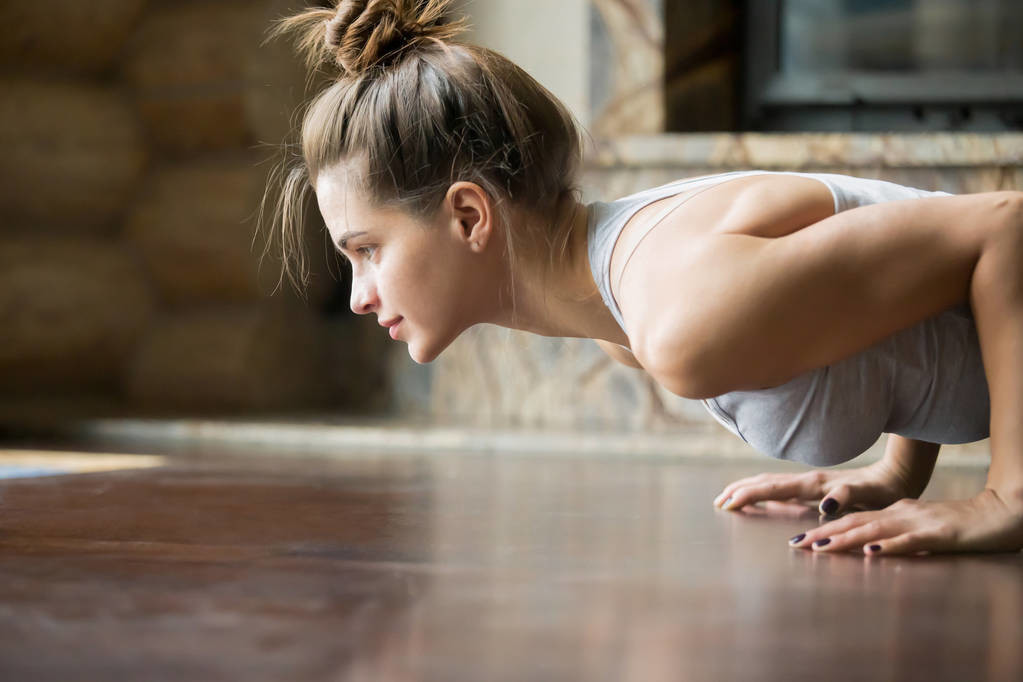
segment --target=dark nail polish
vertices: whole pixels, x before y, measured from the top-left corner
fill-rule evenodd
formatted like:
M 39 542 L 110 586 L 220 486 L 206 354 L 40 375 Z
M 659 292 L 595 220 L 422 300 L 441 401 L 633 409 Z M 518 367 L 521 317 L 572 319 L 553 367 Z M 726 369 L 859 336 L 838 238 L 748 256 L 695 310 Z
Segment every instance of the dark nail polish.
M 874 544 L 869 546 L 870 551 L 875 552 L 879 551 L 881 550 L 881 546 L 877 544 Z
M 822 547 L 830 543 L 831 542 L 830 538 L 825 538 L 821 540 L 819 540 L 814 542 L 813 545 L 817 547 Z
M 790 544 L 795 544 L 800 542 L 805 538 L 806 534 L 804 533 L 800 533 L 789 540 Z
M 837 501 L 832 498 L 826 498 L 822 504 L 822 507 L 821 507 L 825 514 L 832 514 L 837 510 L 839 505 Z

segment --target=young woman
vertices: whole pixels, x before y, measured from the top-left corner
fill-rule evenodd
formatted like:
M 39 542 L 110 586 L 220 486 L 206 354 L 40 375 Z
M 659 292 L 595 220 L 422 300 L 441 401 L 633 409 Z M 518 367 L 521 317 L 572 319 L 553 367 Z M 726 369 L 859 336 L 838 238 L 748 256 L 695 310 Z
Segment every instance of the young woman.
M 303 118 L 299 156 L 279 167 L 282 189 L 272 218 L 290 280 L 301 287 L 308 277 L 299 243 L 303 203 L 312 189 L 333 243 L 353 268 L 352 310 L 376 317 L 419 363 L 431 362 L 467 327 L 489 323 L 549 336 L 592 338 L 616 359 L 645 371 L 671 392 L 701 401 L 721 423 L 764 453 L 820 466 L 851 459 L 889 432 L 885 459 L 867 468 L 756 476 L 729 484 L 714 503 L 732 510 L 766 499 L 820 500 L 824 513 L 862 509 L 797 535 L 789 544 L 814 551 L 861 551 L 871 555 L 964 551 L 1019 551 L 1023 542 L 1023 192 L 1003 191 L 956 196 L 834 174 L 745 171 L 686 179 L 608 202 L 579 202 L 580 128 L 561 103 L 521 69 L 494 51 L 452 40 L 466 26 L 448 18 L 449 0 L 341 0 L 334 9 L 314 9 L 279 21 L 272 35 L 295 31 L 311 66 L 337 66 L 337 79 L 310 102 Z M 942 442 L 975 441 L 990 435 L 992 456 L 985 489 L 969 500 L 919 502 Z

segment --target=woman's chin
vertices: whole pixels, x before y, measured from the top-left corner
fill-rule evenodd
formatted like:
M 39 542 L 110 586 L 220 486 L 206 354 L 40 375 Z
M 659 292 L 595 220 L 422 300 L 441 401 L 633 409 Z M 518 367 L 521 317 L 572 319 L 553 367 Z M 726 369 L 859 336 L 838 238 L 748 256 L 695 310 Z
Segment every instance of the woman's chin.
M 424 354 L 410 344 L 409 344 L 407 349 L 412 360 L 418 364 L 422 365 L 431 363 L 435 360 L 438 354 L 437 353 L 429 354 Z
M 434 346 L 426 347 L 408 342 L 408 353 L 412 360 L 418 364 L 428 364 L 433 362 L 449 344 L 445 344 L 439 347 Z

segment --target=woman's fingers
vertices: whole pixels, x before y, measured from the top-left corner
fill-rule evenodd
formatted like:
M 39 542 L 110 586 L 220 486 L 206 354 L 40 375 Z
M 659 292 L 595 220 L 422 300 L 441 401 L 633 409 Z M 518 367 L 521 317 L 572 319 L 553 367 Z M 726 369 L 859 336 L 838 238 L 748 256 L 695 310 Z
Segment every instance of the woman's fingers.
M 925 544 L 920 534 L 916 532 L 907 532 L 888 539 L 869 541 L 863 548 L 864 554 L 877 555 L 904 554 L 915 554 L 924 551 L 930 554 L 930 550 L 923 550 L 921 545 Z
M 900 499 L 901 495 L 886 479 L 871 468 L 867 468 L 842 471 L 812 471 L 795 474 L 762 474 L 732 482 L 714 501 L 715 506 L 725 509 L 738 509 L 761 500 L 781 500 L 790 499 L 819 501 L 818 511 L 823 515 L 834 516 L 856 509 L 873 510 L 883 508 Z
M 886 528 L 871 524 L 866 524 L 843 533 L 831 532 L 815 540 L 809 537 L 792 546 L 809 547 L 815 551 L 830 552 L 838 552 L 850 550 L 861 550 L 864 554 L 877 555 L 909 554 L 929 550 L 940 541 L 936 534 L 918 531 L 899 532 L 906 527 Z
M 854 495 L 854 490 L 849 484 L 838 484 L 826 492 L 826 497 L 822 499 L 819 506 L 819 510 L 822 514 L 829 515 L 835 515 L 848 508 L 850 501 Z
M 816 550 L 839 551 L 884 537 L 891 537 L 900 533 L 902 529 L 893 527 L 893 519 L 883 523 L 879 512 L 857 512 L 845 516 L 840 519 L 824 524 L 797 536 L 798 540 L 789 544 L 794 547 L 811 548 Z
M 750 516 L 758 516 L 782 519 L 811 521 L 819 519 L 819 513 L 815 505 L 810 505 L 804 502 L 767 500 L 761 505 L 746 505 L 737 512 Z
M 917 501 L 903 500 L 883 510 L 852 513 L 799 535 L 797 543 L 790 540 L 790 546 L 824 552 L 860 551 L 869 555 L 915 554 L 924 551 L 943 551 L 955 547 L 955 532 L 945 523 L 941 523 L 931 512 L 935 510 L 941 511 L 942 503 L 921 503 Z M 956 503 L 945 503 L 950 507 Z
M 760 475 L 749 477 L 735 481 L 727 485 L 723 491 L 714 499 L 713 504 L 716 506 L 721 506 L 723 502 L 730 498 L 734 492 L 742 486 L 761 481 L 765 478 L 766 474 L 760 474 Z
M 737 481 L 729 485 L 714 501 L 715 506 L 725 509 L 738 509 L 761 500 L 819 499 L 821 486 L 821 475 L 817 472 L 806 472 L 798 474 L 762 474 Z

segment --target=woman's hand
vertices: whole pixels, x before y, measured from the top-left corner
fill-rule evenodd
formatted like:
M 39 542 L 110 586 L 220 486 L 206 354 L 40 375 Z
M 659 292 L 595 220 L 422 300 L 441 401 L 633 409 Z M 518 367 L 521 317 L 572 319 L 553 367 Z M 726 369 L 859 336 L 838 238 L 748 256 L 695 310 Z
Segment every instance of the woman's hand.
M 908 554 L 942 552 L 1016 552 L 1023 548 L 1023 508 L 1007 504 L 993 489 L 985 488 L 980 494 L 968 500 L 926 502 L 913 499 L 903 499 L 882 510 L 853 513 L 815 528 L 790 540 L 790 546 L 828 552 L 861 549 L 867 555 Z
M 863 468 L 839 470 L 816 470 L 796 474 L 784 473 L 762 474 L 730 483 L 714 501 L 715 506 L 732 511 L 762 500 L 823 500 L 820 504 L 821 513 L 832 515 L 840 510 L 859 509 L 881 509 L 905 497 L 918 497 L 922 492 L 922 486 L 911 482 L 908 476 L 881 460 Z

